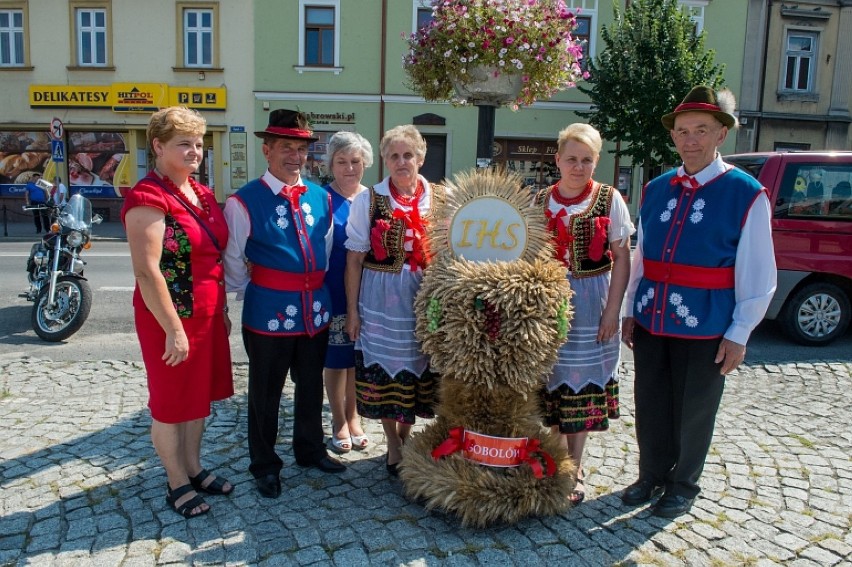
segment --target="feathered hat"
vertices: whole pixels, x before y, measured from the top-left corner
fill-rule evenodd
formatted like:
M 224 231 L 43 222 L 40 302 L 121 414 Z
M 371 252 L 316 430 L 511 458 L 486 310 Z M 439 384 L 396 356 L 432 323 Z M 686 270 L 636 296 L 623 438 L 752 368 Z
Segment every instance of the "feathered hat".
M 737 102 L 732 92 L 726 88 L 717 92 L 707 86 L 701 85 L 692 88 L 682 102 L 672 112 L 665 115 L 660 119 L 666 130 L 673 130 L 676 115 L 686 112 L 705 112 L 712 115 L 727 128 L 736 128 L 737 121 L 733 114 Z
M 269 124 L 265 130 L 253 132 L 258 137 L 263 138 L 272 137 L 298 139 L 310 141 L 314 141 L 318 140 L 311 129 L 308 117 L 302 112 L 284 109 L 278 109 L 271 112 L 269 116 Z

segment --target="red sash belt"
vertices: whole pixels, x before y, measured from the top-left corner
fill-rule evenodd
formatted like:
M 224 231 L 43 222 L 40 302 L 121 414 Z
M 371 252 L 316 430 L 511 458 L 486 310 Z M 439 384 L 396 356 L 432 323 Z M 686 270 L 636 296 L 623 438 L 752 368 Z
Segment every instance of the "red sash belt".
M 257 265 L 253 265 L 251 269 L 251 282 L 262 287 L 282 291 L 299 292 L 316 290 L 322 286 L 325 275 L 325 271 L 318 271 L 307 273 L 297 273 L 278 270 Z
M 696 288 L 713 289 L 733 289 L 735 282 L 734 267 L 725 267 L 717 268 L 693 266 L 682 264 L 674 264 L 643 259 L 644 277 L 652 281 Z

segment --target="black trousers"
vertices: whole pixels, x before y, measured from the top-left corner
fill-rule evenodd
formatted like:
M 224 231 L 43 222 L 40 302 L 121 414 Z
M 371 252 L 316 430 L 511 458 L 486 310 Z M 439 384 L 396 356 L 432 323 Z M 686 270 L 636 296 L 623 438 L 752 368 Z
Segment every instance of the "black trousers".
M 309 465 L 327 456 L 322 425 L 323 383 L 323 370 L 328 341 L 328 330 L 313 336 L 281 337 L 258 334 L 243 328 L 242 335 L 249 361 L 248 404 L 248 438 L 250 457 L 250 471 L 256 478 L 269 474 L 278 474 L 284 463 L 274 450 L 278 434 L 280 400 L 288 371 L 295 386 L 294 402 L 293 451 L 297 464 Z
M 636 434 L 639 447 L 639 477 L 665 485 L 667 492 L 693 499 L 700 491 L 698 483 L 712 439 L 716 415 L 724 389 L 725 377 L 720 373 L 721 365 L 714 362 L 721 339 L 685 339 L 653 335 L 637 324 L 634 329 L 634 341 Z
M 32 211 L 34 220 L 34 224 L 36 229 L 38 233 L 49 230 L 51 225 L 48 211 L 45 207 L 45 209 L 35 209 Z

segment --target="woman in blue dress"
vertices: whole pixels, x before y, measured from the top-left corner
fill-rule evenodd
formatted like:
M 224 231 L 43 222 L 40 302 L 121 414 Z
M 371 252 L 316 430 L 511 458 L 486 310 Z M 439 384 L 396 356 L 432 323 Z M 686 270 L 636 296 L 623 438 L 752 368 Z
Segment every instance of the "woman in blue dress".
M 331 195 L 334 229 L 333 247 L 325 282 L 331 294 L 333 314 L 324 371 L 324 379 L 332 417 L 332 449 L 339 453 L 345 453 L 353 449 L 363 450 L 370 441 L 363 431 L 356 408 L 354 343 L 345 332 L 347 306 L 344 284 L 347 251 L 344 245 L 347 238 L 346 228 L 349 217 L 350 206 L 354 197 L 366 189 L 361 182 L 365 169 L 371 166 L 373 161 L 372 147 L 364 137 L 354 132 L 341 131 L 332 136 L 328 144 L 326 159 L 334 180 L 325 187 Z

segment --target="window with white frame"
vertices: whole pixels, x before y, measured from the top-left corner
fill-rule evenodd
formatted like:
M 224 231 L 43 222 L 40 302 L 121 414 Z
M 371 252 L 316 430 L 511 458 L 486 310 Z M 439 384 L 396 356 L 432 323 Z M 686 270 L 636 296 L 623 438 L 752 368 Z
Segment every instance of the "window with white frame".
M 20 67 L 25 65 L 25 43 L 24 14 L 23 10 L 11 9 L 4 9 L 0 11 L 0 67 Z
M 572 33 L 572 37 L 583 41 L 583 52 L 584 58 L 581 64 L 582 68 L 586 70 L 589 58 L 594 57 L 595 51 L 596 32 L 597 22 L 597 8 L 598 0 L 574 0 L 573 5 L 570 11 L 575 14 L 577 21 L 577 26 Z
M 77 37 L 77 66 L 107 66 L 108 57 L 107 50 L 107 10 L 99 8 L 77 8 L 75 16 Z
M 184 50 L 184 66 L 189 67 L 213 67 L 213 52 L 214 14 L 212 9 L 191 9 L 187 8 L 183 10 Z
M 300 65 L 307 67 L 322 68 L 337 68 L 339 63 L 340 7 L 340 0 L 300 0 Z
M 814 76 L 819 34 L 815 32 L 796 30 L 787 30 L 786 39 L 786 49 L 781 89 L 786 91 L 805 92 L 814 92 Z
M 417 30 L 431 22 L 432 18 L 432 6 L 430 0 L 413 0 L 413 27 L 412 32 L 416 32 Z
M 703 31 L 705 18 L 704 11 L 710 0 L 679 0 L 679 3 L 684 10 L 687 16 L 691 19 L 695 26 L 694 32 L 696 36 L 700 34 Z

